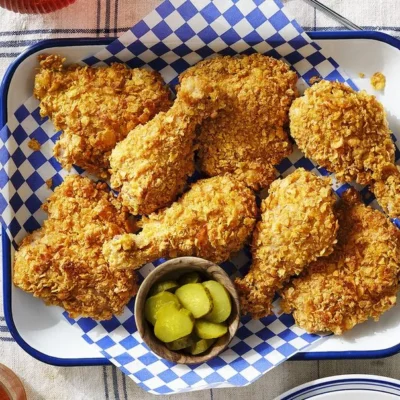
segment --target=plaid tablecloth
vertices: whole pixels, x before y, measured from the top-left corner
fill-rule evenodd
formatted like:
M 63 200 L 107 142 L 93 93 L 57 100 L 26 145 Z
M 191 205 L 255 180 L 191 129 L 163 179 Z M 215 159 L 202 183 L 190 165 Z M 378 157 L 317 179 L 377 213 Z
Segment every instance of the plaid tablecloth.
M 48 38 L 75 37 L 114 37 L 124 32 L 160 2 L 156 0 L 77 0 L 75 4 L 61 11 L 47 15 L 19 15 L 0 9 L 0 77 L 4 73 L 7 67 L 20 52 L 36 41 Z M 21 378 L 26 388 L 29 399 L 66 399 L 145 399 L 154 397 L 145 393 L 113 367 L 69 368 L 52 367 L 35 360 L 25 353 L 13 340 L 6 326 L 3 314 L 1 287 L 0 290 L 0 362 L 14 370 Z M 382 31 L 400 37 L 400 0 L 326 0 L 323 2 L 365 29 Z M 300 0 L 284 0 L 285 4 L 306 30 L 325 30 L 344 29 L 328 17 L 317 11 Z M 257 384 L 251 394 L 254 399 L 271 399 L 285 389 L 299 383 L 299 380 L 286 381 L 285 387 L 280 387 L 280 381 L 266 375 L 262 380 L 269 381 L 267 385 Z M 218 390 L 178 395 L 172 397 L 191 400 L 210 399 L 225 399 L 232 398 L 232 391 Z M 286 375 L 289 369 L 295 374 L 301 376 L 305 363 L 293 363 L 289 366 L 284 364 L 273 372 L 274 377 L 278 374 Z M 233 396 L 239 399 L 244 397 L 240 389 L 233 392 Z M 261 391 L 268 386 L 268 391 Z

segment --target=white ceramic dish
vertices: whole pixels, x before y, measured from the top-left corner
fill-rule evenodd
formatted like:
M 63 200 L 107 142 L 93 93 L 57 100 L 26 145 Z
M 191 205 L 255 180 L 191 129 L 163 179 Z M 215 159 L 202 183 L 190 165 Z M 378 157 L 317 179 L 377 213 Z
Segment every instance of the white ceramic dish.
M 11 253 L 7 250 L 3 255 L 4 297 L 5 313 L 8 326 L 14 338 L 31 355 L 48 363 L 65 366 L 82 365 L 104 365 L 110 363 L 94 350 L 80 337 L 80 333 L 64 319 L 59 309 L 55 307 L 46 307 L 43 302 L 13 287 L 10 281 Z M 387 78 L 387 85 L 384 94 L 375 93 L 387 108 L 391 130 L 400 131 L 400 110 L 398 106 L 397 97 L 400 92 L 400 77 L 397 71 L 400 64 L 400 42 L 386 35 L 370 32 L 338 32 L 320 33 L 310 32 L 310 36 L 324 48 L 341 65 L 360 88 L 372 91 L 368 79 L 361 79 L 358 74 L 363 71 L 367 77 L 378 71 L 383 72 Z M 400 338 L 398 334 L 400 326 L 400 306 L 397 306 L 383 316 L 378 323 L 369 322 L 361 325 L 341 337 L 331 337 L 319 342 L 305 352 L 297 354 L 294 359 L 357 358 L 384 357 L 400 351 Z M 78 61 L 96 53 L 112 41 L 109 39 L 69 39 L 42 42 L 32 47 L 18 58 L 5 75 L 1 91 L 2 101 L 0 112 L 0 120 L 1 126 L 7 122 L 13 110 L 31 96 L 34 73 L 34 69 L 37 65 L 37 55 L 44 52 L 61 54 L 71 62 Z M 3 249 L 9 248 L 9 241 L 3 234 Z
M 321 379 L 309 382 L 299 386 L 277 397 L 275 400 L 303 400 L 307 399 L 320 400 L 388 400 L 400 398 L 400 381 L 384 377 L 371 375 L 340 375 Z

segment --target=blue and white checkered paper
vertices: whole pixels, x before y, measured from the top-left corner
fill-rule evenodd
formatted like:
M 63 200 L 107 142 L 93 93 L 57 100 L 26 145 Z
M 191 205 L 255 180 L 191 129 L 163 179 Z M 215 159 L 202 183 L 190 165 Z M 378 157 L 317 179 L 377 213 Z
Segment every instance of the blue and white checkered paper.
M 219 54 L 227 55 L 261 53 L 285 60 L 296 70 L 301 78 L 300 86 L 304 88 L 312 77 L 317 76 L 330 80 L 344 81 L 354 87 L 335 61 L 327 55 L 307 35 L 277 0 L 214 0 L 167 0 L 108 47 L 84 61 L 88 66 L 124 62 L 133 67 L 151 68 L 159 71 L 167 83 L 174 84 L 181 72 L 202 59 Z M 123 315 L 101 323 L 88 319 L 67 320 L 82 331 L 82 338 L 147 391 L 157 394 L 168 394 L 216 387 L 245 386 L 257 379 L 269 370 L 319 339 L 318 335 L 310 335 L 294 325 L 292 316 L 276 314 L 260 320 L 251 320 L 247 317 L 242 318 L 240 328 L 228 349 L 219 356 L 204 364 L 191 366 L 179 365 L 161 359 L 149 350 L 138 334 L 133 316 L 134 298 L 127 306 Z M 59 135 L 49 120 L 40 118 L 37 100 L 30 98 L 8 119 L 8 124 L 0 132 L 0 205 L 1 221 L 15 247 L 26 233 L 38 228 L 46 216 L 39 207 L 52 192 L 44 182 L 51 178 L 53 183 L 52 189 L 61 183 L 66 173 L 52 155 L 52 148 Z M 318 169 L 296 149 L 293 154 L 278 166 L 279 173 L 285 176 L 298 167 L 303 167 L 318 174 L 327 175 L 326 170 Z M 231 276 L 244 275 L 251 263 L 249 251 L 245 249 L 222 266 Z M 139 273 L 143 278 L 163 260 L 142 267 Z M 32 137 L 40 142 L 42 148 L 34 153 L 27 144 Z M 370 203 L 374 199 L 365 188 L 359 187 Z M 340 193 L 347 186 L 334 184 L 335 192 Z M 73 173 L 85 173 L 76 167 Z M 400 158 L 398 150 L 395 159 Z

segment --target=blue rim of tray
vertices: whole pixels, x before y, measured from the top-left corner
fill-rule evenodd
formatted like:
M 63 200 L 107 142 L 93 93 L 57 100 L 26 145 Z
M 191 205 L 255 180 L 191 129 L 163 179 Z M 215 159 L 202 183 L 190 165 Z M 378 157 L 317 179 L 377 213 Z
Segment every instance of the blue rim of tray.
M 341 376 L 320 379 L 308 384 L 300 385 L 297 390 L 295 389 L 278 397 L 279 400 L 297 400 L 305 397 L 310 398 L 324 394 L 335 392 L 340 393 L 340 392 L 356 390 L 366 390 L 378 393 L 393 394 L 390 390 L 396 390 L 400 395 L 400 384 L 385 379 L 385 377 L 362 375 L 350 375 L 345 377 Z M 364 387 L 369 385 L 369 388 Z
M 35 349 L 23 340 L 15 326 L 11 308 L 11 288 L 12 284 L 11 269 L 11 242 L 2 226 L 2 244 L 3 290 L 5 319 L 10 333 L 17 343 L 29 354 L 35 358 L 50 365 L 63 366 L 90 366 L 111 365 L 110 361 L 105 358 L 60 358 L 47 355 Z M 72 38 L 70 39 L 50 39 L 41 41 L 31 46 L 19 55 L 8 68 L 3 78 L 0 89 L 0 128 L 7 124 L 7 97 L 11 80 L 16 70 L 23 60 L 29 56 L 41 50 L 51 47 L 84 46 L 102 45 L 107 46 L 116 38 Z M 302 352 L 295 355 L 291 360 L 313 360 L 346 359 L 383 358 L 400 352 L 400 343 L 387 349 L 369 351 L 319 352 Z M 384 42 L 400 50 L 400 40 L 383 33 L 371 31 L 337 31 L 313 32 L 306 32 L 313 40 L 334 39 L 369 39 Z

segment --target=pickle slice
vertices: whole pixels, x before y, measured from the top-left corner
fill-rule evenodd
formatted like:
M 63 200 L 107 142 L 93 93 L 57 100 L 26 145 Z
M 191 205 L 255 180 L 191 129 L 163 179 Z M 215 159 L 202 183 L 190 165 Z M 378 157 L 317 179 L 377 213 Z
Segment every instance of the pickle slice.
M 189 353 L 193 355 L 197 355 L 203 353 L 207 350 L 215 343 L 216 339 L 200 339 L 193 344 L 187 349 Z
M 150 291 L 150 295 L 152 296 L 158 293 L 165 291 L 174 292 L 179 286 L 177 282 L 173 280 L 169 280 L 161 282 L 155 283 L 152 287 Z
M 232 308 L 230 296 L 228 292 L 223 285 L 216 281 L 211 280 L 202 283 L 209 291 L 212 298 L 213 305 L 213 309 L 208 314 L 203 317 L 208 321 L 216 323 L 220 323 L 226 320 L 230 316 Z
M 167 348 L 173 351 L 181 350 L 188 347 L 193 345 L 195 341 L 194 337 L 191 335 L 189 335 L 176 340 L 172 342 L 166 344 Z
M 164 343 L 169 343 L 191 334 L 194 324 L 194 318 L 190 311 L 183 308 L 179 309 L 175 303 L 168 303 L 159 309 L 154 329 L 155 336 Z
M 228 329 L 226 325 L 221 323 L 214 323 L 203 319 L 201 320 L 196 320 L 194 329 L 197 336 L 203 339 L 211 339 L 218 338 L 226 334 Z
M 197 272 L 190 272 L 183 275 L 179 278 L 178 282 L 180 285 L 184 285 L 190 283 L 200 283 L 201 281 L 201 277 L 199 273 Z
M 177 296 L 183 307 L 190 311 L 196 319 L 200 318 L 209 313 L 212 309 L 213 305 L 209 291 L 202 284 L 198 283 L 191 283 L 182 286 L 176 290 L 175 295 Z
M 161 292 L 151 297 L 147 298 L 144 308 L 144 315 L 147 321 L 154 325 L 156 321 L 157 317 L 157 313 L 160 309 L 160 308 L 169 303 L 173 303 L 180 309 L 180 303 L 177 297 L 173 294 L 169 292 Z

